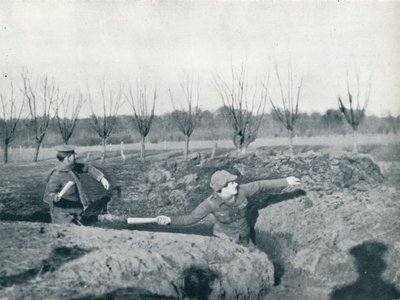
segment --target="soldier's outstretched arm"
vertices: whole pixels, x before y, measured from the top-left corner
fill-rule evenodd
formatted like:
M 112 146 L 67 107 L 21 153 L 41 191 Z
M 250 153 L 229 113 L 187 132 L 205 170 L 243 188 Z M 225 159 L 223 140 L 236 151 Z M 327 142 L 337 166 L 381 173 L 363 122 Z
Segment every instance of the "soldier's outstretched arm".
M 290 185 L 299 185 L 301 180 L 293 176 L 289 176 L 289 177 L 281 179 L 264 180 L 256 181 L 246 184 L 241 185 L 240 187 L 245 193 L 247 197 L 250 197 L 259 192 L 267 191 L 272 189 L 283 188 L 284 188 Z
M 209 200 L 209 198 L 205 200 L 196 207 L 190 214 L 186 215 L 168 217 L 166 216 L 157 216 L 157 220 L 158 224 L 162 225 L 166 225 L 170 223 L 173 225 L 189 225 L 194 224 L 206 217 L 206 216 L 212 212 L 212 206 Z

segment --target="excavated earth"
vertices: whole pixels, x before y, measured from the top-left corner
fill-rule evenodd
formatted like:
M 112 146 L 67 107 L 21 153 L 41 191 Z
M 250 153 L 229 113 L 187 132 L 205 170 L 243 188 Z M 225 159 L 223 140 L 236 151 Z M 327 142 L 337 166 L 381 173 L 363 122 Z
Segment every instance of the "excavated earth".
M 400 299 L 400 192 L 394 187 L 386 184 L 386 180 L 375 163 L 368 156 L 343 156 L 335 157 L 317 155 L 312 159 L 308 156 L 290 159 L 289 169 L 302 169 L 305 195 L 273 205 L 261 211 L 255 227 L 257 245 L 274 261 L 276 286 L 268 296 L 272 299 Z M 282 169 L 281 164 L 265 159 L 272 168 Z
M 162 297 L 182 298 L 194 296 L 184 290 L 184 279 L 188 272 L 198 269 L 208 276 L 207 289 L 210 299 L 355 299 L 354 295 L 372 295 L 370 299 L 396 299 L 400 288 L 400 194 L 393 179 L 389 182 L 373 159 L 366 155 L 324 154 L 309 151 L 292 157 L 269 151 L 260 150 L 240 158 L 228 154 L 205 160 L 202 155 L 194 155 L 188 163 L 172 158 L 142 163 L 136 160 L 109 160 L 106 165 L 97 164 L 111 179 L 114 187 L 112 193 L 106 193 L 95 183 L 83 177 L 88 195 L 102 205 L 88 210 L 88 224 L 101 228 L 72 226 L 63 228 L 55 225 L 23 222 L 2 222 L 2 236 L 8 237 L 3 251 L 1 270 L 3 290 L 9 299 L 19 299 L 31 290 L 42 299 L 56 294 L 55 298 L 100 299 L 116 298 L 120 299 Z M 238 175 L 239 184 L 255 180 L 280 178 L 292 175 L 302 179 L 302 186 L 273 191 L 250 199 L 248 220 L 252 227 L 252 237 L 260 250 L 248 249 L 211 237 L 212 216 L 195 226 L 179 227 L 148 225 L 128 225 L 123 222 L 93 223 L 89 217 L 107 206 L 108 212 L 123 219 L 128 216 L 147 216 L 180 214 L 189 212 L 212 192 L 208 185 L 211 174 L 217 169 L 225 169 Z M 51 167 L 49 163 L 35 169 L 22 166 L 12 172 L 8 171 L 8 194 L 1 193 L 1 216 L 3 220 L 48 222 L 48 209 L 41 201 L 45 175 Z M 163 275 L 168 279 L 161 285 Z M 381 291 L 376 296 L 371 290 Z M 17 175 L 23 174 L 24 181 Z
M 265 254 L 256 249 L 250 249 L 213 237 L 180 234 L 154 233 L 135 231 L 102 229 L 96 228 L 21 222 L 2 222 L 0 226 L 2 241 L 2 252 L 0 284 L 2 299 L 181 299 L 196 292 L 185 282 L 194 274 L 203 274 L 203 283 L 197 296 L 215 299 L 263 299 L 273 285 L 273 267 Z

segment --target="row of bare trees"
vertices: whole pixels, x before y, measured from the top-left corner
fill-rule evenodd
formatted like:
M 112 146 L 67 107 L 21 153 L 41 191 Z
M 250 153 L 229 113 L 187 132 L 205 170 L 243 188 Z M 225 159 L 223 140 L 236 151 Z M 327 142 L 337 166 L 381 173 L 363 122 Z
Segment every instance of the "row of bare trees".
M 3 162 L 8 163 L 8 147 L 17 134 L 17 128 L 23 115 L 24 106 L 27 106 L 35 143 L 34 162 L 38 159 L 39 151 L 51 119 L 53 110 L 58 130 L 64 143 L 68 143 L 76 127 L 78 118 L 84 104 L 89 101 L 91 109 L 91 122 L 96 133 L 102 141 L 103 148 L 102 155 L 103 161 L 106 156 L 106 144 L 115 127 L 118 112 L 125 100 L 132 109 L 132 119 L 134 127 L 141 136 L 141 158 L 145 160 L 145 143 L 153 122 L 157 96 L 157 89 L 149 89 L 146 84 L 137 80 L 134 88 L 129 82 L 126 93 L 121 85 L 117 90 L 107 87 L 104 82 L 100 84 L 98 96 L 94 96 L 88 86 L 86 94 L 74 95 L 66 92 L 62 93 L 54 79 L 44 77 L 37 86 L 32 84 L 28 71 L 24 70 L 22 74 L 22 101 L 16 101 L 16 94 L 11 80 L 9 96 L 0 91 L 1 109 L 1 116 L 0 120 L 2 136 L 3 152 Z M 236 70 L 232 65 L 230 80 L 226 80 L 218 74 L 213 77 L 213 84 L 221 99 L 224 109 L 224 116 L 233 131 L 232 139 L 239 155 L 243 154 L 251 143 L 255 140 L 265 113 L 266 101 L 269 100 L 278 119 L 288 131 L 289 152 L 293 155 L 293 134 L 299 114 L 299 105 L 303 82 L 303 78 L 296 78 L 289 65 L 286 75 L 282 77 L 276 65 L 275 74 L 279 91 L 279 96 L 272 97 L 269 92 L 270 76 L 266 76 L 250 84 L 245 64 Z M 195 81 L 192 77 L 188 76 L 180 81 L 180 103 L 183 97 L 185 108 L 177 108 L 177 93 L 169 89 L 169 96 L 174 110 L 170 117 L 172 121 L 185 137 L 184 157 L 188 159 L 190 139 L 199 121 L 199 80 Z M 348 75 L 347 79 L 347 91 L 349 107 L 344 106 L 342 95 L 338 97 L 339 110 L 353 129 L 353 152 L 357 152 L 357 130 L 360 123 L 365 114 L 365 110 L 370 96 L 371 77 L 364 98 L 364 105 L 360 105 L 362 100 L 359 74 L 356 71 L 355 88 L 355 95 L 351 90 Z
M 293 156 L 293 139 L 294 131 L 299 115 L 299 103 L 301 96 L 303 81 L 303 77 L 295 79 L 293 71 L 290 64 L 287 69 L 286 80 L 283 79 L 277 65 L 275 67 L 275 73 L 279 88 L 279 96 L 274 98 L 268 94 L 269 75 L 267 78 L 255 83 L 252 91 L 249 91 L 249 86 L 246 74 L 246 69 L 243 64 L 240 69 L 236 72 L 231 67 L 231 81 L 227 82 L 218 75 L 214 77 L 214 83 L 216 88 L 220 95 L 225 111 L 225 117 L 233 130 L 233 141 L 239 154 L 244 153 L 249 144 L 255 140 L 263 117 L 267 98 L 269 98 L 274 112 L 277 118 L 287 130 L 288 134 L 288 142 L 289 154 Z M 354 95 L 350 88 L 349 77 L 347 73 L 347 91 L 349 107 L 346 107 L 340 95 L 337 98 L 339 106 L 339 110 L 344 116 L 346 120 L 353 130 L 353 145 L 352 149 L 353 153 L 357 153 L 357 130 L 361 121 L 365 115 L 365 111 L 369 101 L 371 86 L 371 76 L 370 78 L 365 93 L 362 98 L 359 72 L 355 71 L 355 102 Z M 360 104 L 364 99 L 364 105 Z
M 51 118 L 54 116 L 58 130 L 64 143 L 68 143 L 75 129 L 79 115 L 84 104 L 89 101 L 91 109 L 91 123 L 95 131 L 101 140 L 103 145 L 102 158 L 105 159 L 107 139 L 111 136 L 116 124 L 116 117 L 125 97 L 133 109 L 133 123 L 142 137 L 142 145 L 141 158 L 145 157 L 144 150 L 145 139 L 150 130 L 154 114 L 156 95 L 156 90 L 154 90 L 153 104 L 149 112 L 147 108 L 148 101 L 146 84 L 137 84 L 135 93 L 129 84 L 129 93 L 124 93 L 122 87 L 116 90 L 106 86 L 104 82 L 100 83 L 99 94 L 94 97 L 88 86 L 86 94 L 73 95 L 69 93 L 61 93 L 56 81 L 46 76 L 37 84 L 32 84 L 28 71 L 24 70 L 21 75 L 22 83 L 20 101 L 17 101 L 13 83 L 10 79 L 10 90 L 9 95 L 0 91 L 1 109 L 0 121 L 3 149 L 3 162 L 8 163 L 8 146 L 14 139 L 18 131 L 18 125 L 23 118 L 30 118 L 29 130 L 33 132 L 34 144 L 34 154 L 33 161 L 37 161 L 42 143 L 45 137 Z M 23 116 L 24 105 L 28 107 L 27 116 Z

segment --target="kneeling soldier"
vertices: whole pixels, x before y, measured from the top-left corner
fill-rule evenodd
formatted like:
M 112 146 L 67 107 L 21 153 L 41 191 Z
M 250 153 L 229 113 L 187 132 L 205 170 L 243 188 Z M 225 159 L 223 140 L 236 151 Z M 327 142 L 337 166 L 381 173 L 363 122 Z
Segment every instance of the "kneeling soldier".
M 81 219 L 83 213 L 89 205 L 89 201 L 82 187 L 80 179 L 80 174 L 87 173 L 102 184 L 107 191 L 110 187 L 109 182 L 101 171 L 94 167 L 87 164 L 79 163 L 75 162 L 75 151 L 73 147 L 69 146 L 56 147 L 57 153 L 57 158 L 59 161 L 59 165 L 53 169 L 48 177 L 43 201 L 50 205 L 50 213 L 52 223 L 65 224 L 75 223 L 76 224 L 81 224 Z

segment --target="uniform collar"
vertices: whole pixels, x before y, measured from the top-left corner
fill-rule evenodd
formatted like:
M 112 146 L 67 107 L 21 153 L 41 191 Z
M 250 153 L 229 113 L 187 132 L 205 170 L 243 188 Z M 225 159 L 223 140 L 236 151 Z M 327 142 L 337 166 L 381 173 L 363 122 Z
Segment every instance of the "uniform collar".
M 61 171 L 62 172 L 68 172 L 73 170 L 74 166 L 75 165 L 69 166 L 67 166 L 61 162 L 57 165 L 57 170 Z

